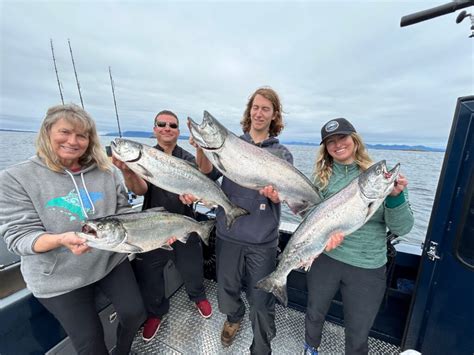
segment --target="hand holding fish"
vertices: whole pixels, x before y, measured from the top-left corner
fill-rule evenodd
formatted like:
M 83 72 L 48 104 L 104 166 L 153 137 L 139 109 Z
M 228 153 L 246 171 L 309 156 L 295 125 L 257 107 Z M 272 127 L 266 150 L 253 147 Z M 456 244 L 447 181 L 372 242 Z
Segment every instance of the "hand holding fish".
M 179 198 L 182 203 L 187 205 L 191 205 L 192 204 L 198 200 L 198 198 L 191 194 L 183 194 L 179 195 Z
M 337 247 L 341 244 L 344 238 L 344 234 L 341 232 L 337 232 L 331 236 L 327 244 L 326 243 L 325 251 L 329 251 L 336 248 Z
M 176 237 L 169 237 L 171 238 L 167 240 L 166 244 L 170 246 L 171 245 L 179 239 Z
M 275 190 L 273 186 L 269 185 L 267 187 L 266 185 L 263 189 L 259 190 L 260 195 L 262 195 L 266 197 L 272 201 L 274 203 L 280 203 L 280 200 L 279 195 L 277 190 Z
M 126 174 L 130 174 L 130 173 L 134 174 L 132 170 L 126 165 L 126 163 L 121 161 L 114 156 L 112 156 L 112 162 L 117 168 L 121 170 L 124 175 Z
M 395 182 L 394 188 L 390 194 L 390 196 L 398 196 L 404 189 L 408 184 L 408 179 L 407 181 L 406 177 L 401 174 L 399 174 L 398 178 Z
M 62 234 L 61 234 L 59 239 L 59 243 L 69 249 L 73 254 L 77 255 L 81 255 L 90 251 L 92 249 L 86 243 L 87 241 L 83 238 L 79 237 L 75 232 L 67 232 Z
M 197 149 L 201 149 L 202 150 L 199 146 L 195 141 L 191 135 L 189 138 L 189 144 L 195 148 Z M 188 123 L 188 128 L 189 126 L 189 121 Z

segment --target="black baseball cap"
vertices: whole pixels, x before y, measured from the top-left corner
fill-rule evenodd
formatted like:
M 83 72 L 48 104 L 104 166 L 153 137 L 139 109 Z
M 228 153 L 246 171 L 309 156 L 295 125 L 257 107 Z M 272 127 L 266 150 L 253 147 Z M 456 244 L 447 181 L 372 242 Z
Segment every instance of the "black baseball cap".
M 353 126 L 347 119 L 343 118 L 337 118 L 331 120 L 324 125 L 321 129 L 321 139 L 320 146 L 324 141 L 325 139 L 331 136 L 336 135 L 346 135 L 357 132 Z

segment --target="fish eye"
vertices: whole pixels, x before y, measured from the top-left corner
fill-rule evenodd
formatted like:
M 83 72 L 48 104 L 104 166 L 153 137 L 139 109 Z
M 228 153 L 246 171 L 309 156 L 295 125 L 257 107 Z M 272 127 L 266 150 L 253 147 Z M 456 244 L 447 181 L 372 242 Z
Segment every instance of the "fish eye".
M 381 174 L 382 170 L 379 168 L 377 169 L 376 170 L 376 174 Z

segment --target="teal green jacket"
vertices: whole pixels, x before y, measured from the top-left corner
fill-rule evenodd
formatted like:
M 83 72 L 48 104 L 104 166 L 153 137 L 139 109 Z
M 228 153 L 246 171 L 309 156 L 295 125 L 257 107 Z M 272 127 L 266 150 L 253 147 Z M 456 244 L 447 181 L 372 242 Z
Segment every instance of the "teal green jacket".
M 386 235 L 387 229 L 399 236 L 409 233 L 412 228 L 414 223 L 414 219 L 412 211 L 408 201 L 408 193 L 406 187 L 401 194 L 395 197 L 388 196 L 385 201 L 366 224 L 356 231 L 345 237 L 341 245 L 329 252 L 323 252 L 328 256 L 339 261 L 358 267 L 370 269 L 378 268 L 386 264 L 387 260 L 386 255 Z M 322 192 L 325 199 L 339 191 L 360 174 L 360 170 L 357 164 L 343 165 L 334 162 L 333 169 L 328 185 Z

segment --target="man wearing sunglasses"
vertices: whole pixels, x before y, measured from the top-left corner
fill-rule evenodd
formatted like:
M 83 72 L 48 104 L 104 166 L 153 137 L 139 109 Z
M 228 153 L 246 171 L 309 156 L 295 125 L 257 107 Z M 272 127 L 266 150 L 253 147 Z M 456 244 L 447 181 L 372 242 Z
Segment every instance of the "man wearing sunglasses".
M 173 245 L 173 251 L 168 251 L 160 248 L 144 253 L 138 254 L 134 261 L 134 269 L 142 294 L 148 316 L 143 328 L 142 336 L 143 340 L 148 341 L 152 340 L 160 327 L 163 317 L 169 311 L 169 301 L 164 294 L 165 288 L 163 270 L 169 259 L 173 259 L 183 279 L 186 290 L 191 301 L 195 302 L 197 308 L 202 317 L 209 318 L 212 313 L 211 304 L 207 301 L 204 285 L 202 249 L 198 235 L 194 232 L 189 238 L 186 244 L 176 241 Z M 138 195 L 144 195 L 143 210 L 155 207 L 163 207 L 169 212 L 181 214 L 195 218 L 192 206 L 188 206 L 185 196 L 180 196 L 162 189 L 147 182 L 139 177 L 124 165 L 114 161 L 117 166 L 122 170 L 127 187 Z M 187 161 L 194 165 L 196 164 L 194 156 L 179 146 L 177 142 L 180 133 L 178 116 L 170 110 L 163 110 L 156 115 L 154 122 L 154 134 L 158 140 L 155 148 L 165 153 Z

